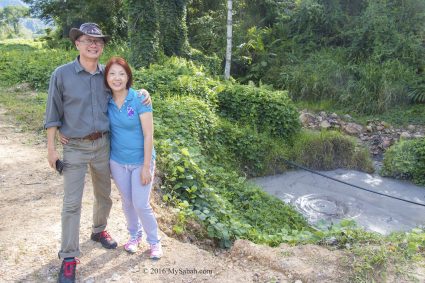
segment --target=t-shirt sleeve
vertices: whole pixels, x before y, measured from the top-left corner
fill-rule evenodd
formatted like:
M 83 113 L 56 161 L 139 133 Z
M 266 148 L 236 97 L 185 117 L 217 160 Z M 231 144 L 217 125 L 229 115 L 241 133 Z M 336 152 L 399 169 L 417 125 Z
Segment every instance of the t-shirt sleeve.
M 139 115 L 140 115 L 147 112 L 153 112 L 153 110 L 152 105 L 145 105 L 142 103 L 145 98 L 145 96 L 144 95 L 138 96 L 136 94 L 135 99 L 136 99 L 137 111 Z

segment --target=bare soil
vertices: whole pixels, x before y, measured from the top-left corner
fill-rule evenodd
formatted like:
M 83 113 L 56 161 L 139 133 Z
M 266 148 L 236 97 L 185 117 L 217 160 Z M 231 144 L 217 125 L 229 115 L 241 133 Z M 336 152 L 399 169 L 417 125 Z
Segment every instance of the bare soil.
M 114 185 L 112 197 L 114 203 L 107 229 L 120 244 L 116 250 L 105 250 L 99 244 L 90 240 L 92 209 L 93 199 L 91 181 L 87 176 L 84 196 L 80 230 L 81 262 L 77 267 L 77 282 L 253 282 L 348 282 L 350 277 L 346 254 L 341 251 L 332 251 L 322 247 L 311 245 L 292 247 L 284 244 L 275 248 L 258 245 L 245 240 L 237 240 L 230 250 L 213 249 L 193 244 L 171 237 L 170 219 L 174 217 L 168 208 L 162 204 L 156 190 L 152 202 L 160 226 L 165 257 L 157 261 L 149 260 L 146 242 L 137 253 L 132 255 L 124 252 L 123 245 L 127 239 L 125 219 L 121 209 L 120 195 Z M 61 225 L 60 218 L 63 194 L 61 177 L 48 166 L 44 141 L 32 134 L 24 132 L 17 128 L 4 111 L 0 111 L 0 282 L 56 282 L 61 261 L 56 257 L 60 246 Z

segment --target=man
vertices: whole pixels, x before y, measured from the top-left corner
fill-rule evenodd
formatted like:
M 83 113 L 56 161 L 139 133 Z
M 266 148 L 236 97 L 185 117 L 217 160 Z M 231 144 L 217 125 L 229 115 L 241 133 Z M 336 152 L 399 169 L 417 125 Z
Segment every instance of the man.
M 64 192 L 62 214 L 62 237 L 61 248 L 58 255 L 63 260 L 59 275 L 58 282 L 75 282 L 76 265 L 79 261 L 75 258 L 80 255 L 79 244 L 79 232 L 81 208 L 85 176 L 89 165 L 92 179 L 94 196 L 93 221 L 91 239 L 102 244 L 103 248 L 112 249 L 117 248 L 117 243 L 105 230 L 112 204 L 110 196 L 111 188 L 109 161 L 110 142 L 109 137 L 109 122 L 107 114 L 108 98 L 109 93 L 104 83 L 104 66 L 99 64 L 99 59 L 102 54 L 104 46 L 110 37 L 103 35 L 98 25 L 94 23 L 86 23 L 81 25 L 79 29 L 75 28 L 71 29 L 69 36 L 79 52 L 79 56 L 72 62 L 58 67 L 52 74 L 49 87 L 45 122 L 44 126 L 47 130 L 47 138 L 48 160 L 50 166 L 55 169 L 59 161 L 59 156 L 55 146 L 57 130 L 70 141 L 63 146 L 64 172 Z M 149 94 L 145 92 L 145 96 L 149 97 L 145 103 L 150 103 Z

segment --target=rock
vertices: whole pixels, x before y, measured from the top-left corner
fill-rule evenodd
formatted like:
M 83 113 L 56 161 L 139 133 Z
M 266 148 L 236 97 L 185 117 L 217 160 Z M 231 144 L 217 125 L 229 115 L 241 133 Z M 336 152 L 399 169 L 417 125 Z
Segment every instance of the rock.
M 382 125 L 383 124 L 379 125 L 376 127 L 377 131 L 382 131 L 386 128 Z
M 415 128 L 417 128 L 413 125 L 408 125 L 407 129 L 411 132 L 415 131 Z
M 384 138 L 384 139 L 382 143 L 382 148 L 386 149 L 391 146 L 392 142 L 393 141 L 389 138 Z
M 351 121 L 352 119 L 352 118 L 349 114 L 345 114 L 344 116 L 343 114 L 343 118 L 348 121 Z
M 322 121 L 320 124 L 320 128 L 325 129 L 327 129 L 331 127 L 331 124 L 326 120 Z
M 330 117 L 335 119 L 339 117 L 338 116 L 336 113 L 332 113 L 330 116 Z
M 391 125 L 384 121 L 381 121 L 381 125 L 385 127 L 386 128 L 391 128 Z
M 304 283 L 302 281 L 298 279 L 299 280 L 297 280 L 293 283 Z
M 366 126 L 366 128 L 367 132 L 371 132 L 369 133 L 373 132 L 373 129 L 371 125 L 370 125 Z
M 421 138 L 424 138 L 424 134 L 418 133 L 417 133 L 412 136 L 415 138 L 419 138 L 417 139 Z
M 299 117 L 300 120 L 303 125 L 307 125 L 313 123 L 314 123 L 315 117 L 311 114 L 307 112 L 306 113 L 302 113 Z
M 363 130 L 363 127 L 361 125 L 354 123 L 348 123 L 344 126 L 343 130 L 347 133 L 351 135 L 356 135 L 360 134 Z
M 411 137 L 410 133 L 406 132 L 402 132 L 400 135 L 400 138 L 405 139 L 410 139 Z
M 111 281 L 118 281 L 122 278 L 121 277 L 118 273 L 114 273 L 111 278 Z

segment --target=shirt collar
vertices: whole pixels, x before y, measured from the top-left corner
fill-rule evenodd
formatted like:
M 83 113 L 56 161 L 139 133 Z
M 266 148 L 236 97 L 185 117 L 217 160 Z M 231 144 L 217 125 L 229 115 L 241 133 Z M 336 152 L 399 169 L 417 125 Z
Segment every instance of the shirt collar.
M 125 100 L 128 101 L 129 101 L 133 100 L 135 92 L 135 90 L 131 88 L 130 87 L 127 95 L 127 96 Z M 109 94 L 109 103 L 113 103 L 113 101 L 112 94 Z
M 74 68 L 76 72 L 77 73 L 81 73 L 79 72 L 84 71 L 84 69 L 80 63 L 79 60 L 80 56 L 78 55 L 76 59 L 74 61 Z M 97 70 L 95 74 L 98 73 L 103 74 L 104 72 L 104 66 L 98 63 Z

